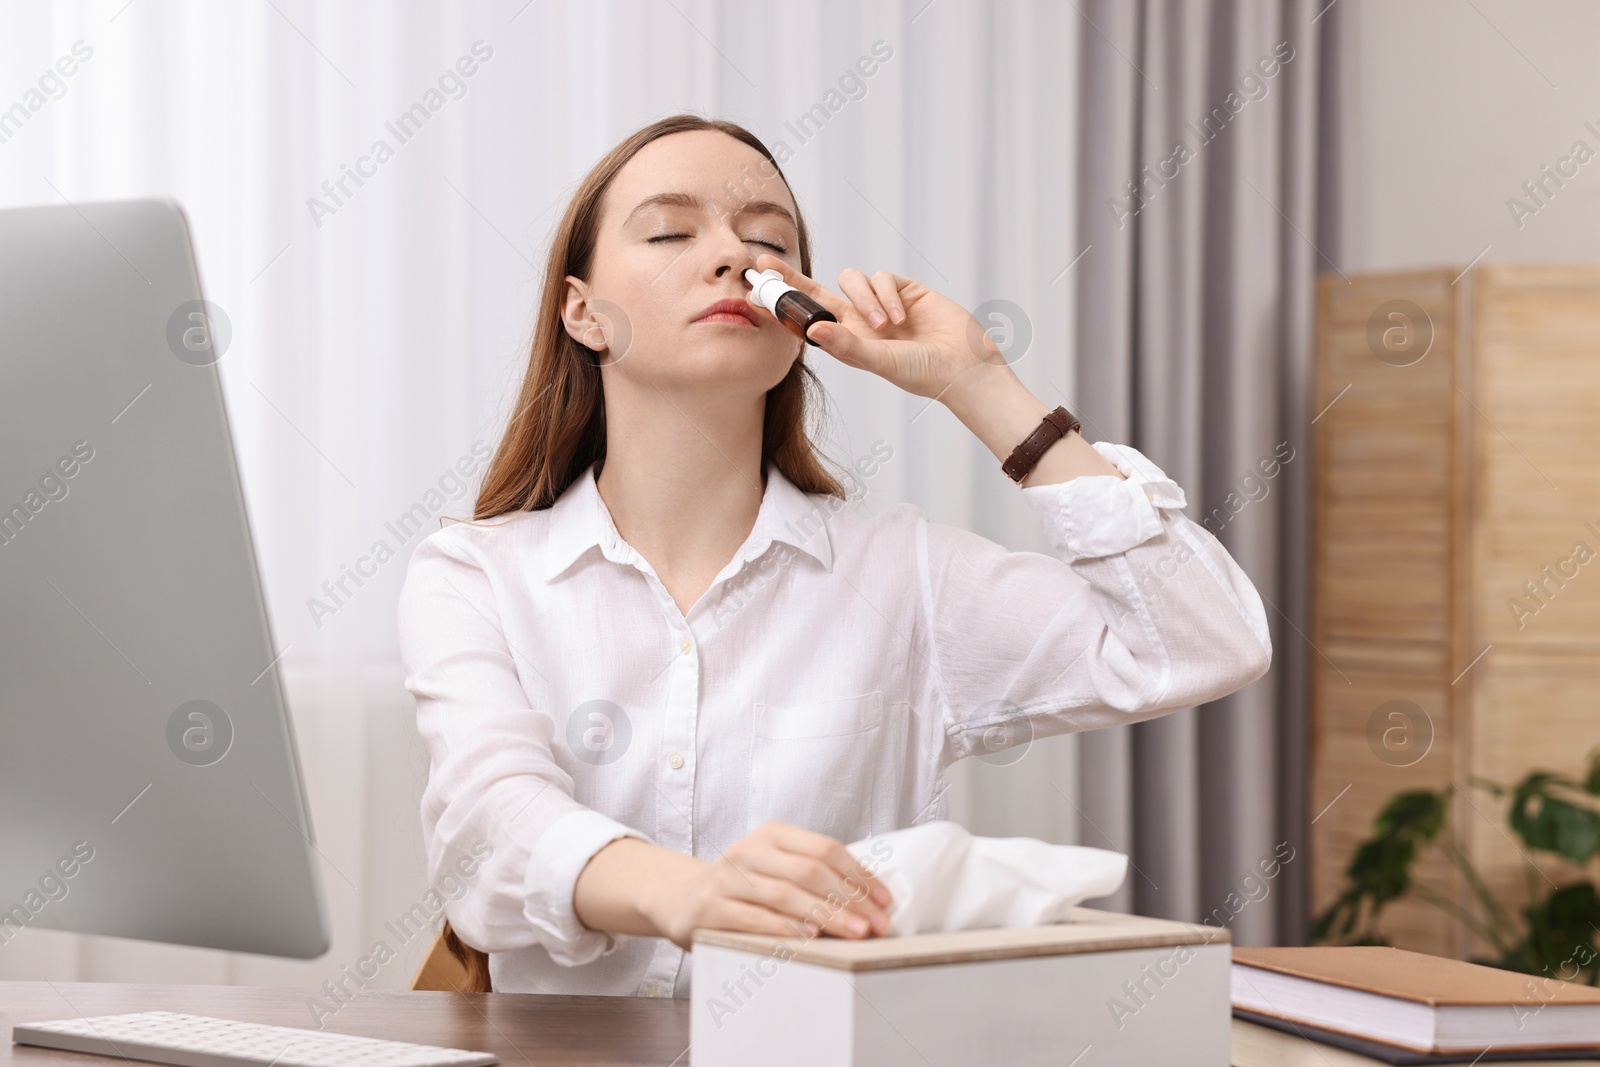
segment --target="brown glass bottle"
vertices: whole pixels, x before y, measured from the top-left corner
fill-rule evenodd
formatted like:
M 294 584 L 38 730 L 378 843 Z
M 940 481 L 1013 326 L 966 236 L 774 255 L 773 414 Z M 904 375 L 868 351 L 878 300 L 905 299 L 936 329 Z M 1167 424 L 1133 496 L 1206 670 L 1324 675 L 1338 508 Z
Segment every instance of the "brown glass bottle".
M 788 330 L 809 344 L 816 345 L 807 335 L 810 326 L 819 321 L 837 322 L 836 317 L 812 298 L 787 284 L 776 270 L 759 271 L 747 269 L 744 278 L 752 287 L 756 300 L 769 310 Z

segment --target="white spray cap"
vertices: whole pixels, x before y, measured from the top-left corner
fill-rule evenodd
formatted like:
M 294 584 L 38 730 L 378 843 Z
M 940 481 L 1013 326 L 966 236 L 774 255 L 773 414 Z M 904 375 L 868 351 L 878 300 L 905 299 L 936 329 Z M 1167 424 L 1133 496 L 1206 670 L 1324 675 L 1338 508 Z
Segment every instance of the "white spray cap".
M 795 288 L 785 282 L 781 274 L 774 269 L 758 272 L 752 268 L 744 271 L 744 277 L 751 286 L 754 298 L 776 316 L 776 303 L 783 293 Z

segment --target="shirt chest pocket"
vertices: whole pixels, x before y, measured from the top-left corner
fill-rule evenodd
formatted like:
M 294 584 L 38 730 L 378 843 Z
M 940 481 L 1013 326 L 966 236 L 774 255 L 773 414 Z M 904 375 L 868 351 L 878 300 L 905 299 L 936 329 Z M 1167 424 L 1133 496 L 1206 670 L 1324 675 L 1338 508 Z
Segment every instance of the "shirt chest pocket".
M 883 829 L 893 810 L 889 789 L 895 776 L 885 764 L 888 751 L 883 690 L 865 694 L 789 705 L 754 703 L 750 793 L 750 830 L 768 820 L 783 821 L 835 837 L 847 843 Z

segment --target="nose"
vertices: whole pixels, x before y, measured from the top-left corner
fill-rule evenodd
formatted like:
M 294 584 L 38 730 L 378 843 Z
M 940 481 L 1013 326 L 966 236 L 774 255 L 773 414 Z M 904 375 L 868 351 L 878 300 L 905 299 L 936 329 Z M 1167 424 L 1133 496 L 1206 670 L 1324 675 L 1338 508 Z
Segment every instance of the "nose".
M 741 256 L 729 256 L 719 257 L 714 273 L 716 279 L 721 280 L 731 275 L 735 277 L 742 278 L 746 269 L 753 269 L 755 265 L 754 257 L 747 252 Z
M 738 234 L 729 227 L 722 230 L 717 243 L 715 252 L 710 261 L 712 280 L 723 281 L 730 273 L 735 277 L 742 278 L 744 270 L 755 266 L 755 252 L 741 240 Z

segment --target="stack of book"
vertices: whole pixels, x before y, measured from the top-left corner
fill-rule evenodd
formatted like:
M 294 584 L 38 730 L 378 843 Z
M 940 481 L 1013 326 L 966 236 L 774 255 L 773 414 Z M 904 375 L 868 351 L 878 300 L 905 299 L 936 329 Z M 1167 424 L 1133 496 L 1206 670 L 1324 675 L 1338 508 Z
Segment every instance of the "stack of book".
M 1233 1067 L 1357 1067 L 1374 1064 L 1488 1064 L 1565 1062 L 1600 1066 L 1600 988 L 1384 947 L 1312 947 L 1308 948 L 1234 948 L 1231 976 Z

